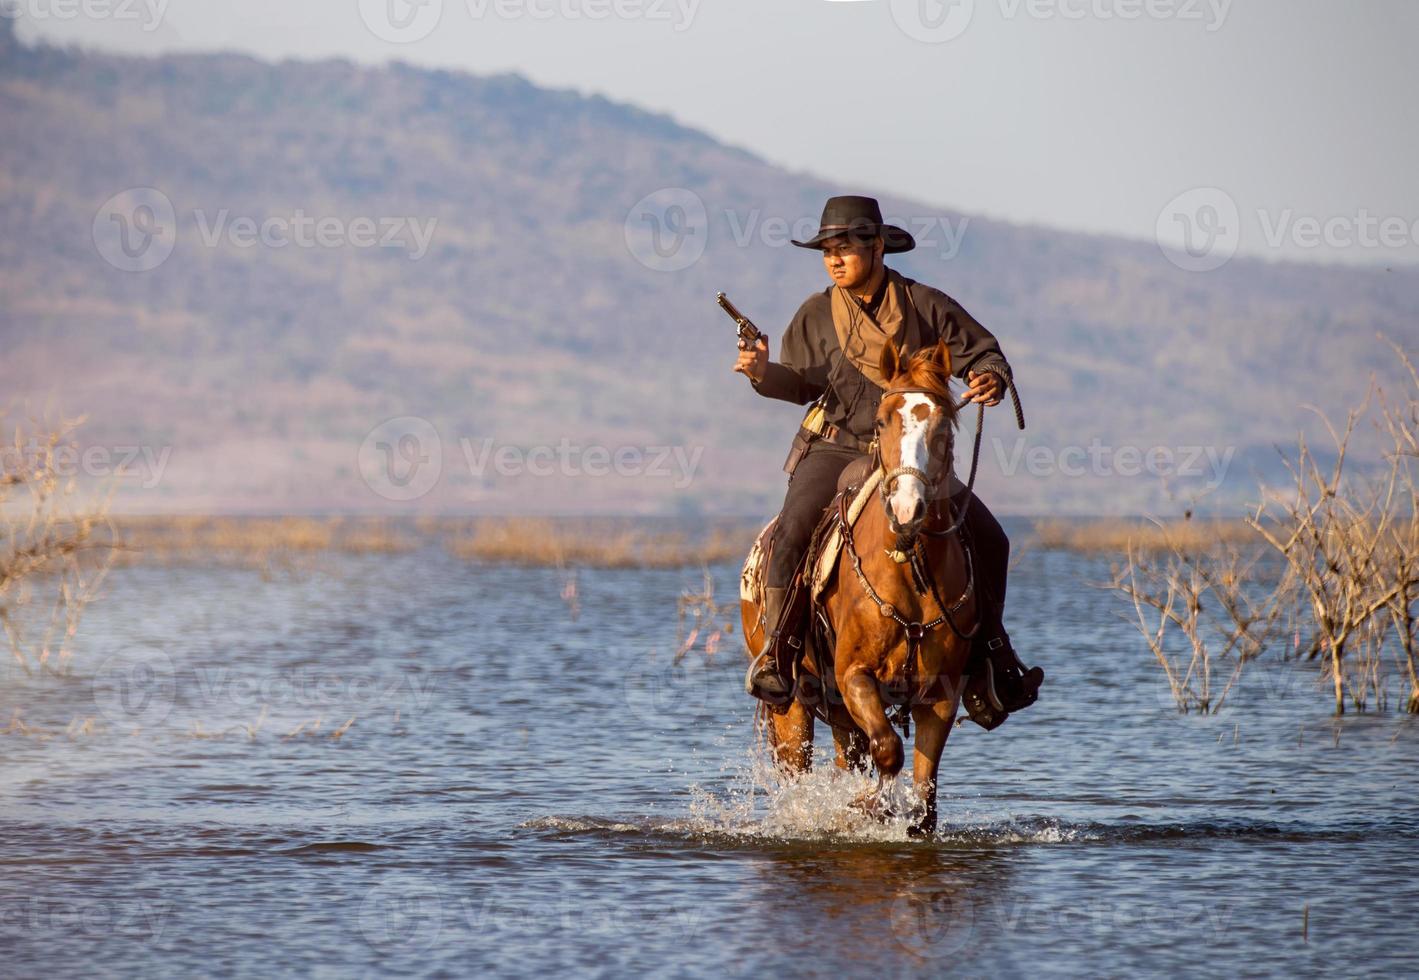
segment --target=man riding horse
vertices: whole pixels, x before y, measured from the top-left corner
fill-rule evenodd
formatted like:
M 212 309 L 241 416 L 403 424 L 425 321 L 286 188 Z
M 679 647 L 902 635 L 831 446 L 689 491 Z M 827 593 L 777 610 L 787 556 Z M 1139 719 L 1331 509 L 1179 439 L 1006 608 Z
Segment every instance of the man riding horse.
M 1013 373 L 995 338 L 950 296 L 884 266 L 884 255 L 907 252 L 916 246 L 909 232 L 883 222 L 878 202 L 870 197 L 840 196 L 827 201 L 816 236 L 793 245 L 820 251 L 832 285 L 804 301 L 783 336 L 778 362 L 770 361 L 765 341 L 740 352 L 734 370 L 747 376 L 758 394 L 799 404 L 817 403 L 801 429 L 787 467 L 790 483 L 774 529 L 764 588 L 764 623 L 770 639 L 746 675 L 746 691 L 771 704 L 782 705 L 791 696 L 793 668 L 801 641 L 806 602 L 793 600 L 793 585 L 825 508 L 834 500 L 843 470 L 871 450 L 876 410 L 887 384 L 879 369 L 884 346 L 892 343 L 902 358 L 941 342 L 946 346 L 955 375 L 967 381 L 969 402 L 993 406 L 1000 402 Z M 1002 623 L 1010 542 L 998 522 L 971 492 L 953 480 L 953 506 L 967 506 L 964 527 L 984 591 L 980 628 L 972 643 L 972 664 L 992 666 L 994 713 L 986 710 L 987 728 L 1035 701 L 1044 672 L 1021 665 Z

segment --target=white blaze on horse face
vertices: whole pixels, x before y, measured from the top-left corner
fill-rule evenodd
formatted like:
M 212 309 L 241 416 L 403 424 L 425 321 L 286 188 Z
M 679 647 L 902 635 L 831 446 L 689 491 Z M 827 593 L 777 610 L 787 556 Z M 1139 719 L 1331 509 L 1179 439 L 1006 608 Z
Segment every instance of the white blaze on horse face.
M 927 395 L 917 393 L 903 395 L 905 404 L 898 410 L 902 423 L 902 437 L 900 445 L 901 465 L 914 467 L 924 473 L 929 472 L 929 439 L 930 422 L 935 406 Z M 909 525 L 918 516 L 918 508 L 924 513 L 928 488 L 923 480 L 913 475 L 901 475 L 895 482 L 890 499 L 891 508 L 898 525 Z

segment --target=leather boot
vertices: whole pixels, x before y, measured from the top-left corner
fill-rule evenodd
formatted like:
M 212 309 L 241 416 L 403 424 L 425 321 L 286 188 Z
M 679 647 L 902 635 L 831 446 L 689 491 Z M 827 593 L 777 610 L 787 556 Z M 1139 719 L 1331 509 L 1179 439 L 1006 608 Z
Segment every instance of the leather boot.
M 1035 703 L 1044 677 L 1041 667 L 1026 668 L 1017 655 L 1003 626 L 1003 605 L 992 603 L 992 619 L 984 624 L 974 640 L 968 684 L 962 698 L 968 714 L 980 726 L 991 730 L 1003 723 L 1009 715 Z
M 790 682 L 781 671 L 779 665 L 782 660 L 782 645 L 787 638 L 783 634 L 783 618 L 788 589 L 771 587 L 764 590 L 764 620 L 767 637 L 763 651 L 751 664 L 745 678 L 745 691 L 751 695 L 773 705 L 782 705 L 791 694 Z

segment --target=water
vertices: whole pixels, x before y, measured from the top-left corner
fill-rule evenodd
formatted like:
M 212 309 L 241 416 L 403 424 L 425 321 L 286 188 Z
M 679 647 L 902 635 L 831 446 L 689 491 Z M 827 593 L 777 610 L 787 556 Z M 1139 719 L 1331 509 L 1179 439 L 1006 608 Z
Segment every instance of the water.
M 1395 715 L 1335 718 L 1303 669 L 1258 670 L 1220 717 L 1181 717 L 1114 597 L 1087 585 L 1107 576 L 1105 563 L 1054 552 L 1025 555 L 1011 583 L 1016 643 L 1049 671 L 1042 701 L 991 734 L 966 723 L 946 746 L 939 839 L 908 842 L 904 823 L 864 824 L 845 805 L 860 786 L 823 768 L 798 785 L 776 787 L 757 766 L 737 631 L 710 662 L 698 651 L 674 667 L 676 597 L 701 585 L 699 571 L 580 572 L 580 617 L 572 620 L 557 570 L 479 567 L 430 549 L 399 556 L 333 556 L 294 577 L 212 566 L 120 568 L 85 617 L 70 678 L 4 674 L 0 725 L 21 721 L 0 739 L 0 975 L 371 975 L 576 974 L 1069 975 L 1413 971 L 1419 851 L 1415 724 Z M 713 569 L 720 601 L 736 597 L 736 567 Z

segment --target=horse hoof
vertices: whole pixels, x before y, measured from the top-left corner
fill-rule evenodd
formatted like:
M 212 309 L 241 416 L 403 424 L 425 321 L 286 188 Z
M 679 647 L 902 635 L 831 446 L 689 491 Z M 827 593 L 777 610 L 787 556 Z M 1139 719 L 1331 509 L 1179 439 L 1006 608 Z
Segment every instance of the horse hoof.
M 907 834 L 910 839 L 919 840 L 928 839 L 934 836 L 935 832 L 935 826 L 934 822 L 929 823 L 923 822 L 909 825 L 907 830 Z

